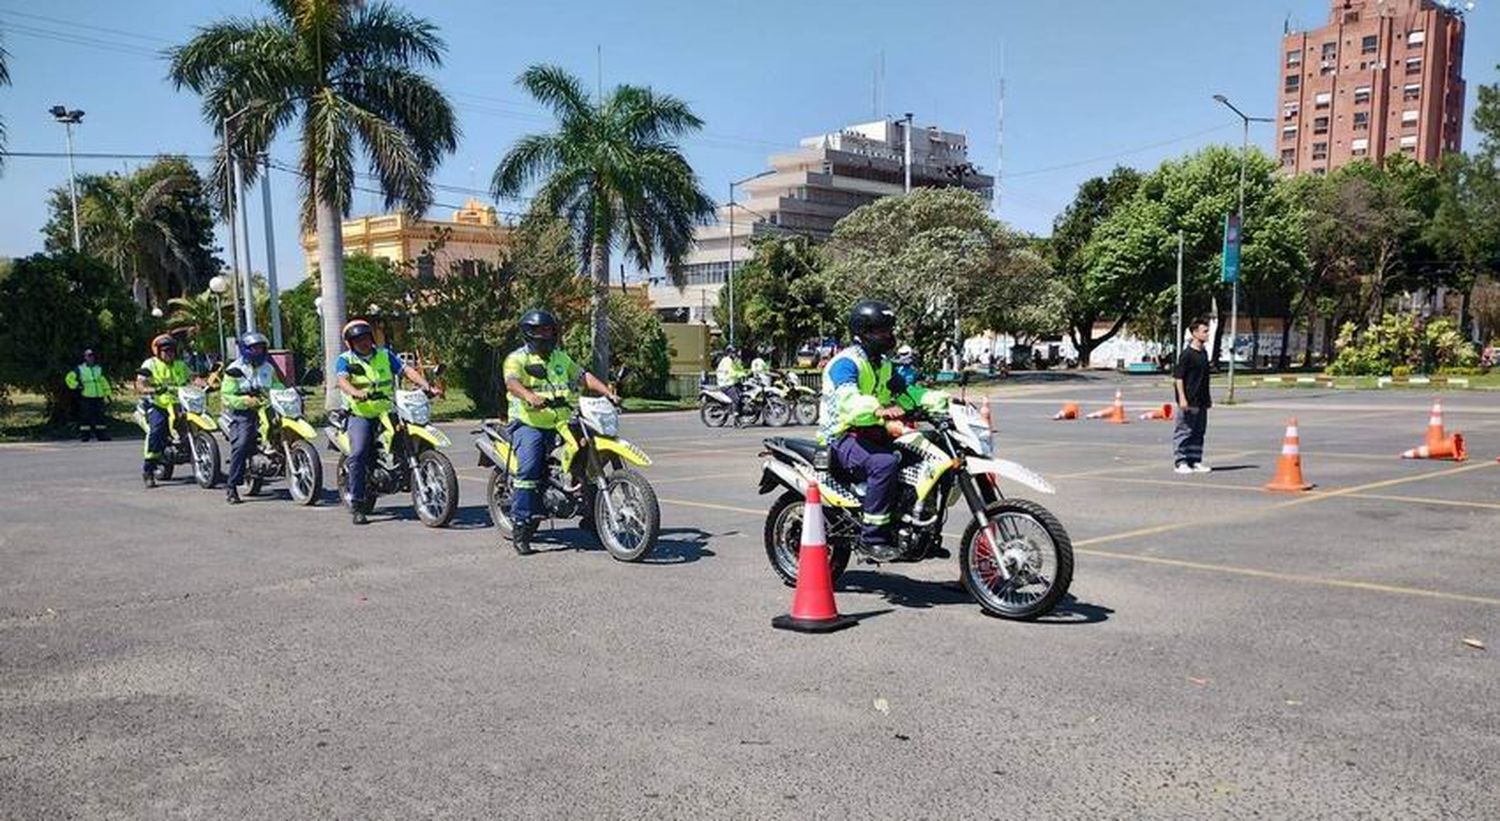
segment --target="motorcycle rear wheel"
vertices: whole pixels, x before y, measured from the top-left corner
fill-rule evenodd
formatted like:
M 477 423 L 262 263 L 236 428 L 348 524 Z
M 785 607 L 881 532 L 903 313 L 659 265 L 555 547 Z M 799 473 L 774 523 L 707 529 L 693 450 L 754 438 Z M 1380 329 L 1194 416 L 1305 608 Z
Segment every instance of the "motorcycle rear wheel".
M 817 424 L 820 410 L 820 402 L 816 396 L 806 395 L 796 399 L 794 410 L 796 424 L 803 426 L 812 426 Z
M 511 485 L 506 475 L 497 469 L 491 469 L 487 487 L 487 504 L 492 522 L 504 538 L 510 538 L 514 531 L 513 522 L 510 515 L 513 497 Z
M 963 533 L 959 555 L 960 573 L 964 586 L 987 614 L 1014 620 L 1032 620 L 1049 613 L 1069 590 L 1073 569 L 1073 554 L 1070 538 L 1059 520 L 1043 506 L 1025 499 L 1003 499 L 987 506 L 986 513 L 995 522 L 1003 543 L 997 549 L 974 518 Z M 1008 581 L 1001 571 L 1002 564 L 1012 577 Z
M 700 418 L 706 426 L 713 428 L 720 428 L 726 425 L 732 412 L 730 408 L 711 400 L 701 400 L 700 411 Z
M 763 414 L 765 425 L 772 427 L 784 427 L 791 423 L 794 411 L 788 401 L 780 397 L 771 396 L 767 398 Z
M 349 498 L 347 456 L 341 455 L 336 466 L 336 487 L 340 502 L 346 509 L 353 510 L 352 500 Z M 373 512 L 377 495 L 366 482 L 366 497 L 361 505 L 362 511 L 368 514 Z
M 798 561 L 805 499 L 802 494 L 789 490 L 774 501 L 767 515 L 764 536 L 764 545 L 767 556 L 774 571 L 787 586 L 795 587 L 798 573 Z M 851 556 L 851 550 L 847 545 L 831 544 L 829 548 L 831 582 L 836 586 L 841 576 L 848 566 Z

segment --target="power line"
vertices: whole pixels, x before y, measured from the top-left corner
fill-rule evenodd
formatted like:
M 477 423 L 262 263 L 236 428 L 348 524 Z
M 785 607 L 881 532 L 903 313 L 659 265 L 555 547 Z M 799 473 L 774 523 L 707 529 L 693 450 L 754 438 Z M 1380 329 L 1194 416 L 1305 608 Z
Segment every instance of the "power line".
M 6 15 L 30 19 L 42 22 L 118 35 L 131 38 L 170 45 L 172 41 L 160 37 L 73 21 L 9 9 L 5 9 L 0 12 Z
M 1006 173 L 1007 178 L 1031 176 L 1054 172 L 1121 158 L 1153 149 L 1158 148 L 1235 127 L 1238 123 L 1228 123 L 1221 125 L 1154 143 L 1124 150 L 1111 154 L 1026 171 Z

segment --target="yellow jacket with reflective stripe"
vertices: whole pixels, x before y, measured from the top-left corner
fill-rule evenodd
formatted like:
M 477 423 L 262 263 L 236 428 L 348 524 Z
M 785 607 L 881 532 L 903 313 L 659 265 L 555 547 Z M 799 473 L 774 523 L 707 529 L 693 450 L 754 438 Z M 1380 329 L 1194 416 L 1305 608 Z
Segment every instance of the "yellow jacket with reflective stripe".
M 179 359 L 169 364 L 154 356 L 144 362 L 141 367 L 151 373 L 150 382 L 156 390 L 151 398 L 153 403 L 160 408 L 169 409 L 177 403 L 176 388 L 188 385 L 191 381 L 191 375 L 185 363 Z
M 518 380 L 523 386 L 544 398 L 565 397 L 572 403 L 583 370 L 562 348 L 557 348 L 545 359 L 524 345 L 507 356 L 503 366 L 503 377 L 507 382 L 513 378 Z M 532 427 L 547 429 L 553 428 L 566 416 L 551 408 L 535 409 L 519 397 L 511 393 L 508 404 L 510 418 Z M 536 377 L 526 372 L 527 365 L 543 365 L 547 372 L 545 377 Z
M 86 398 L 107 398 L 111 393 L 110 384 L 104 374 L 101 366 L 97 365 L 80 364 L 68 372 L 65 378 L 65 383 L 70 390 L 81 390 L 81 395 Z
M 391 361 L 391 357 L 385 347 L 377 347 L 369 360 L 364 359 L 352 350 L 346 351 L 339 357 L 347 364 L 350 380 L 356 387 L 383 394 L 385 398 L 360 400 L 345 396 L 349 411 L 355 415 L 364 418 L 377 418 L 392 410 L 395 388 L 395 373 L 399 365 Z

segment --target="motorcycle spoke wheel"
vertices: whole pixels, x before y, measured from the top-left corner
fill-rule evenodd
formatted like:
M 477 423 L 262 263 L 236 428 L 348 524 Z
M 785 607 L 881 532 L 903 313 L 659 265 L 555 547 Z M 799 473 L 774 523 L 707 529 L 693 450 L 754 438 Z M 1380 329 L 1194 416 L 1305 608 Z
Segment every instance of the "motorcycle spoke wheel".
M 315 448 L 311 444 L 299 440 L 286 447 L 285 456 L 289 491 L 294 501 L 303 505 L 310 505 L 316 502 L 321 492 L 321 472 L 322 466 Z
M 442 454 L 432 450 L 425 450 L 418 456 L 416 474 L 412 478 L 411 496 L 414 508 L 423 524 L 429 527 L 444 527 L 450 522 L 456 510 L 458 490 L 456 473 L 450 461 Z
M 620 561 L 635 562 L 645 558 L 655 546 L 660 533 L 660 513 L 658 500 L 652 487 L 643 475 L 633 470 L 621 470 L 610 475 L 604 488 L 599 491 L 594 506 L 595 524 L 600 540 L 612 557 Z
M 784 583 L 789 586 L 795 586 L 799 568 L 802 523 L 805 503 L 804 497 L 800 494 L 789 491 L 774 503 L 768 514 L 764 537 L 766 554 L 773 568 Z M 835 540 L 829 543 L 829 555 L 831 578 L 835 586 L 847 567 L 852 554 L 846 544 Z M 836 523 L 829 522 L 829 531 L 836 529 Z
M 991 505 L 987 510 L 993 528 L 981 528 L 977 520 L 972 521 L 964 534 L 960 557 L 962 579 L 966 587 L 986 612 L 1010 619 L 1032 619 L 1051 611 L 1071 583 L 1072 567 L 1072 544 L 1058 520 L 1045 508 L 1025 500 L 1007 499 Z

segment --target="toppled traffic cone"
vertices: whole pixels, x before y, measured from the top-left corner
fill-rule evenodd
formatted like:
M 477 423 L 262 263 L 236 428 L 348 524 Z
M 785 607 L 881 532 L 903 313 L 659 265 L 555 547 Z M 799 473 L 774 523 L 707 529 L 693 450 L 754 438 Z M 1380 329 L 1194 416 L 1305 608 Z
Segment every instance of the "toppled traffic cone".
M 1113 404 L 1108 408 L 1089 414 L 1087 419 L 1101 419 L 1112 424 L 1128 424 L 1129 421 L 1125 413 L 1122 391 L 1117 390 Z
M 809 633 L 826 633 L 853 626 L 857 623 L 855 619 L 837 613 L 833 592 L 829 551 L 827 547 L 819 487 L 816 483 L 808 483 L 798 558 L 798 571 L 796 587 L 790 613 L 772 619 L 773 628 Z
M 1080 416 L 1081 412 L 1078 404 L 1070 402 L 1064 404 L 1060 410 L 1051 418 L 1054 420 L 1077 420 Z
M 1311 489 L 1312 485 L 1303 479 L 1300 458 L 1300 438 L 1296 419 L 1292 418 L 1288 421 L 1275 478 L 1265 486 L 1266 490 L 1289 492 L 1303 492 Z
M 1154 408 L 1147 412 L 1142 414 L 1139 418 L 1144 421 L 1172 421 L 1174 410 L 1172 405 L 1168 403 L 1164 403 L 1160 408 Z
M 1462 434 L 1456 433 L 1443 440 L 1436 447 L 1425 445 L 1405 451 L 1401 456 L 1405 459 L 1425 459 L 1463 461 L 1467 460 L 1467 452 Z
M 1468 458 L 1462 433 L 1447 435 L 1443 424 L 1441 402 L 1435 400 L 1430 416 L 1424 444 L 1403 453 L 1401 458 L 1412 459 L 1428 459 L 1464 461 Z

